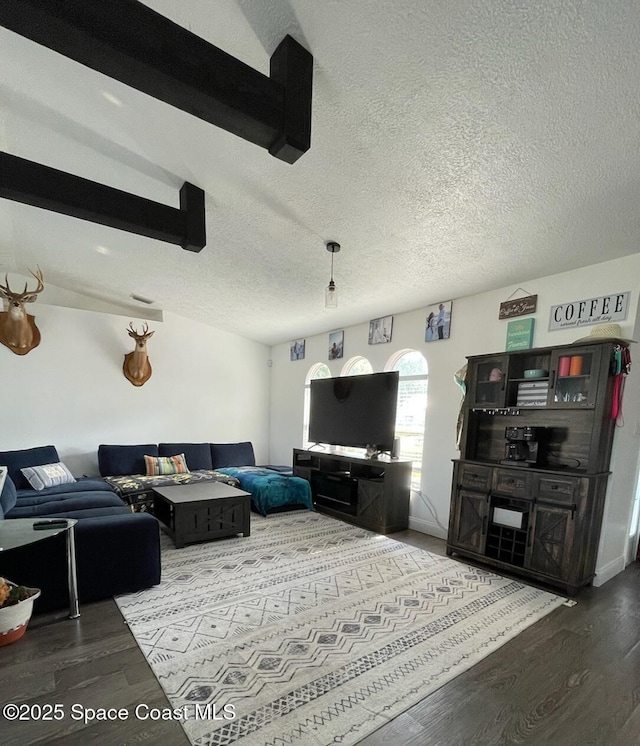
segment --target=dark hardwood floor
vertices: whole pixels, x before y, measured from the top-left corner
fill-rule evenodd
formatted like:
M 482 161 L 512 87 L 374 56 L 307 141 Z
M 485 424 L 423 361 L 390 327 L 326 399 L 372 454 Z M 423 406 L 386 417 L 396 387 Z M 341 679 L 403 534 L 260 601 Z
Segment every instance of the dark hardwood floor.
M 577 606 L 559 608 L 497 651 L 361 742 L 365 746 L 435 746 L 527 744 L 531 746 L 570 746 L 575 745 L 632 746 L 640 745 L 640 563 L 636 562 L 601 588 L 586 588 L 577 598 Z M 160 709 L 170 707 L 113 600 L 83 606 L 81 619 L 70 620 L 61 615 L 35 616 L 23 640 L 0 649 L 0 704 L 62 705 L 65 715 L 61 721 L 8 721 L 0 716 L 0 742 L 3 746 L 37 744 L 152 744 L 162 746 L 189 745 L 179 722 L 136 719 L 133 714 L 137 704 Z M 125 721 L 84 723 L 70 717 L 73 703 L 86 708 L 124 708 L 130 715 Z M 442 555 L 444 542 L 410 530 L 392 537 Z

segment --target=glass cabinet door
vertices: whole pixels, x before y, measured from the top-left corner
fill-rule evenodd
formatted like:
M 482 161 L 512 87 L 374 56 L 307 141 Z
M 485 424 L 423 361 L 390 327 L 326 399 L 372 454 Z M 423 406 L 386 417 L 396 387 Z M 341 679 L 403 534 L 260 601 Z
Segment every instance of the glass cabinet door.
M 503 407 L 505 403 L 505 388 L 508 372 L 508 355 L 499 355 L 474 361 L 471 363 L 470 378 L 469 403 L 471 407 L 484 408 Z
M 600 362 L 602 351 L 601 347 L 595 346 L 568 348 L 553 353 L 551 364 L 551 383 L 549 391 L 549 406 L 573 408 L 594 407 L 599 383 Z

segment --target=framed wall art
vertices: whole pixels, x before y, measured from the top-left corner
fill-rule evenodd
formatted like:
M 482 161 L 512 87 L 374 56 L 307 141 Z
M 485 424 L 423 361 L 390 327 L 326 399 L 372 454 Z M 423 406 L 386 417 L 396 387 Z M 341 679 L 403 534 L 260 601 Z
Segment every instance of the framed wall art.
M 371 320 L 369 323 L 369 330 L 368 343 L 369 345 L 391 342 L 392 336 L 393 316 L 386 316 Z
M 344 349 L 344 330 L 337 331 L 329 333 L 329 339 L 328 360 L 338 359 L 343 357 Z
M 518 288 L 513 295 L 519 292 L 525 293 L 525 297 L 515 299 L 511 297 L 505 301 L 500 303 L 499 310 L 499 320 L 528 315 L 535 313 L 537 306 L 537 295 L 532 295 L 522 288 Z
M 303 360 L 305 357 L 305 339 L 299 339 L 291 342 L 290 347 L 290 361 Z
M 425 342 L 437 341 L 449 338 L 450 332 L 452 309 L 452 300 L 446 302 L 442 302 L 429 308 L 426 321 L 425 334 Z
M 514 320 L 507 323 L 507 330 L 505 350 L 510 351 L 531 349 L 533 345 L 533 338 L 535 323 L 535 318 Z

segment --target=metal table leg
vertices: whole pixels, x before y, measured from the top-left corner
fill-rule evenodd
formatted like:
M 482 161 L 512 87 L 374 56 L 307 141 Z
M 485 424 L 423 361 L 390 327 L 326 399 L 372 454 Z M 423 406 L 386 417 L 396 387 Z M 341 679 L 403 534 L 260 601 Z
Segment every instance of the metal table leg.
M 66 546 L 68 569 L 68 587 L 70 607 L 69 618 L 74 619 L 80 617 L 77 584 L 75 545 L 75 541 L 74 524 L 68 528 L 66 535 Z

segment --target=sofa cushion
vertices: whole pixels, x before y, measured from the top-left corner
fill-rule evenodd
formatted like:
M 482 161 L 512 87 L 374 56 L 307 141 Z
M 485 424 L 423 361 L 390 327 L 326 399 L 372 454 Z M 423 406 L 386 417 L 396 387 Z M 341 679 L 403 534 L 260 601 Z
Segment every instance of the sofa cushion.
M 158 447 L 158 452 L 160 456 L 172 456 L 180 454 L 184 454 L 188 468 L 191 471 L 204 469 L 209 470 L 213 469 L 211 447 L 210 443 L 160 443 Z
M 240 442 L 236 443 L 211 444 L 211 450 L 214 470 L 221 467 L 244 466 L 255 466 L 255 457 L 253 447 L 251 442 Z
M 311 510 L 315 510 L 309 481 L 300 477 L 283 475 L 277 472 L 261 467 L 241 466 L 243 467 L 221 467 L 220 471 L 238 479 L 242 490 L 248 491 L 251 495 L 252 507 L 265 517 L 270 512 L 287 506 L 304 505 Z
M 15 505 L 17 500 L 17 492 L 13 481 L 9 475 L 7 474 L 0 492 L 0 518 L 7 514 Z
M 134 445 L 111 445 L 101 444 L 98 449 L 98 463 L 101 476 L 116 476 L 132 474 L 146 474 L 144 455 L 158 456 L 158 446 L 154 444 Z
M 15 506 L 6 515 L 6 519 L 21 518 L 32 518 L 38 516 L 63 515 L 69 517 L 77 517 L 77 515 L 71 516 L 70 512 L 85 511 L 91 511 L 97 508 L 108 508 L 112 513 L 116 509 L 127 508 L 113 491 L 92 491 L 69 493 L 62 493 L 52 494 L 47 491 L 39 491 L 31 490 L 30 496 L 23 494 L 19 496 Z
M 77 481 L 63 462 L 28 467 L 20 469 L 33 489 L 40 490 L 59 485 L 65 485 Z
M 0 452 L 0 465 L 6 465 L 8 468 L 8 473 L 15 485 L 16 489 L 26 489 L 31 487 L 21 471 L 22 468 L 54 463 L 60 461 L 56 448 L 52 445 L 48 445 L 25 449 Z
M 79 477 L 75 482 L 71 483 L 53 486 L 39 492 L 38 495 L 44 495 L 67 494 L 77 492 L 102 491 L 111 492 L 111 487 L 101 478 Z M 17 498 L 18 502 L 25 497 L 34 497 L 34 489 L 25 489 L 17 490 Z
M 145 474 L 148 476 L 167 475 L 180 474 L 185 474 L 189 472 L 184 454 L 170 456 L 159 456 L 157 457 L 144 455 L 145 467 Z
M 92 508 L 80 507 L 75 508 L 68 506 L 62 511 L 51 511 L 47 513 L 37 515 L 38 518 L 60 518 L 62 514 L 63 518 L 75 519 L 82 523 L 87 519 L 92 518 L 131 515 L 132 513 L 129 507 L 121 503 L 119 506 L 97 506 Z

